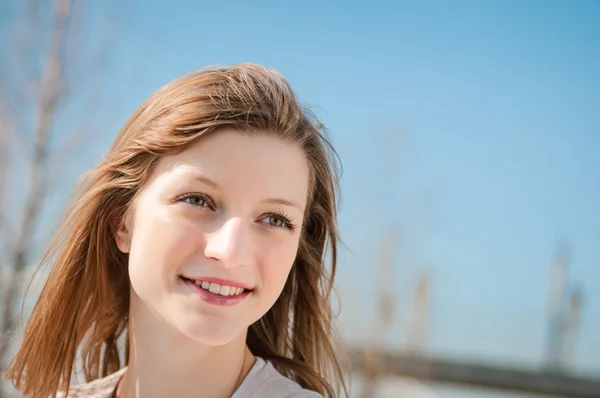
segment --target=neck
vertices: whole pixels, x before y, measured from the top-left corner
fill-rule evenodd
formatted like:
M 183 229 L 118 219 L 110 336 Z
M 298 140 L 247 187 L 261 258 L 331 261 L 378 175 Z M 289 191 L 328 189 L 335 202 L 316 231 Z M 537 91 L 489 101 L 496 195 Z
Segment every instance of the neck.
M 204 397 L 230 397 L 244 380 L 255 360 L 245 344 L 246 337 L 245 333 L 226 345 L 218 346 L 207 346 L 192 340 L 167 324 L 146 308 L 134 309 L 135 305 L 132 299 L 132 311 L 130 311 L 129 332 L 130 345 L 128 368 L 117 389 L 117 397 L 122 398 L 161 397 L 196 396 L 200 394 Z M 142 302 L 137 304 L 143 306 Z

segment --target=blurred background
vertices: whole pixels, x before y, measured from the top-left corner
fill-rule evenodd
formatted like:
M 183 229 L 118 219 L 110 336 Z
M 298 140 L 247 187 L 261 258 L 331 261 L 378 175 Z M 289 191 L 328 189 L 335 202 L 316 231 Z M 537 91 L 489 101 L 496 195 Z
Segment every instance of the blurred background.
M 289 80 L 299 96 L 327 125 L 344 167 L 342 179 L 341 232 L 344 241 L 338 277 L 341 331 L 352 353 L 352 397 L 538 397 L 600 397 L 600 2 L 591 0 L 413 1 L 330 2 L 220 1 L 147 1 L 0 0 L 0 367 L 7 363 L 20 339 L 23 290 L 69 201 L 79 175 L 99 162 L 125 120 L 146 97 L 171 79 L 204 66 L 254 62 L 277 69 Z M 25 320 L 40 286 L 34 283 L 23 308 Z M 0 396 L 16 396 L 6 382 Z

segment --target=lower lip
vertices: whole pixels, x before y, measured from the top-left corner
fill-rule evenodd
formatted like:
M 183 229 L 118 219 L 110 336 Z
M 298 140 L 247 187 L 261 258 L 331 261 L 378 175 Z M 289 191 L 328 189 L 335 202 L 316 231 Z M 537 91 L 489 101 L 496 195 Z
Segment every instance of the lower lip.
M 217 294 L 211 292 L 202 288 L 195 283 L 190 280 L 185 279 L 181 278 L 182 282 L 191 288 L 194 292 L 198 294 L 202 300 L 210 304 L 221 306 L 232 306 L 238 304 L 250 295 L 251 291 L 246 291 L 238 295 L 232 296 L 224 296 Z

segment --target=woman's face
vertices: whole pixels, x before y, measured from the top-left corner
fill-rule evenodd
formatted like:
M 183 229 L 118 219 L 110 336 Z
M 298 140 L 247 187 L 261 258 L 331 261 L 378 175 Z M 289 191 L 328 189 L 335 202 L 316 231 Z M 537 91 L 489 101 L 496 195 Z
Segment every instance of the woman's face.
M 193 340 L 210 345 L 226 344 L 242 333 L 269 310 L 280 295 L 297 254 L 308 192 L 309 172 L 306 158 L 300 147 L 267 134 L 245 135 L 234 130 L 223 130 L 210 134 L 179 154 L 162 158 L 136 200 L 134 214 L 130 223 L 115 232 L 115 237 L 120 250 L 129 253 L 129 272 L 132 289 L 132 303 L 137 307 L 146 308 Z

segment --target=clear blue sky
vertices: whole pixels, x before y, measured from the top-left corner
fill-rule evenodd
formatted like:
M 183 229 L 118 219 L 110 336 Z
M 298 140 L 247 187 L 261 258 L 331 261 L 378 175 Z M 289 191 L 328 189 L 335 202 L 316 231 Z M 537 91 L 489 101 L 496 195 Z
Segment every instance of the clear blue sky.
M 545 338 L 547 290 L 550 268 L 557 243 L 565 241 L 572 245 L 568 281 L 584 288 L 585 305 L 575 360 L 577 370 L 600 374 L 600 38 L 600 1 L 447 1 L 297 2 L 213 2 L 195 1 L 161 2 L 148 0 L 120 6 L 123 14 L 115 18 L 118 36 L 110 51 L 111 59 L 93 79 L 101 79 L 109 107 L 92 154 L 79 162 L 81 168 L 90 166 L 107 147 L 122 123 L 145 97 L 172 78 L 206 65 L 258 62 L 277 69 L 289 79 L 301 97 L 327 123 L 344 165 L 341 233 L 350 251 L 343 253 L 340 269 L 344 333 L 355 341 L 367 339 L 374 308 L 376 274 L 381 242 L 389 227 L 401 229 L 394 282 L 399 314 L 394 333 L 400 336 L 406 323 L 411 284 L 421 269 L 429 269 L 434 277 L 429 342 L 431 353 L 538 365 Z M 401 337 L 390 337 L 391 344 L 399 344 Z

